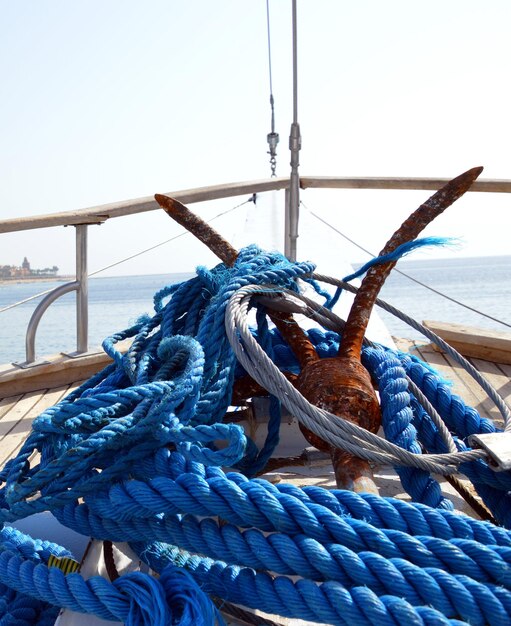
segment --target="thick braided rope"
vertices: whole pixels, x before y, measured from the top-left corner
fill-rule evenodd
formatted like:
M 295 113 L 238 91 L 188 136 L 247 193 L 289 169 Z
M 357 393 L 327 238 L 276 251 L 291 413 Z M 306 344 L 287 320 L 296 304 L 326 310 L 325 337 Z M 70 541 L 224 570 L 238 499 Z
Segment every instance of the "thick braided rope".
M 46 563 L 50 555 L 62 557 L 69 555 L 68 551 L 48 541 L 33 540 L 28 536 L 12 528 L 6 527 L 1 532 L 0 555 L 0 575 L 2 579 L 2 586 L 7 585 L 4 600 L 10 599 L 10 606 L 3 608 L 0 600 L 0 617 L 5 611 L 5 618 L 0 620 L 1 624 L 21 624 L 24 618 L 26 624 L 53 624 L 58 612 L 58 607 L 65 607 L 74 611 L 92 614 L 107 620 L 121 621 L 138 626 L 166 626 L 171 623 L 183 626 L 223 624 L 222 620 L 214 607 L 188 574 L 170 563 L 165 564 L 159 581 L 138 571 L 123 576 L 111 583 L 98 575 L 86 580 L 78 574 L 65 574 L 56 567 L 48 567 Z
M 59 607 L 54 606 L 25 594 L 22 594 L 0 583 L 0 624 L 16 626 L 31 626 L 36 623 L 39 626 L 53 626 L 60 610 Z
M 420 455 L 422 451 L 418 441 L 416 429 L 412 423 L 413 417 L 405 372 L 398 358 L 392 356 L 381 360 L 377 368 L 370 371 L 379 382 L 379 389 L 382 412 L 382 424 L 386 438 L 403 448 Z M 442 496 L 441 489 L 437 481 L 433 479 L 429 473 L 418 468 L 397 466 L 396 470 L 406 491 L 416 500 L 435 508 L 440 507 L 452 510 L 453 506 L 449 499 Z
M 102 503 L 94 499 L 86 509 L 82 504 L 78 508 L 68 507 L 62 512 L 54 513 L 67 525 L 80 532 L 90 534 L 92 522 L 95 536 L 105 536 L 109 531 L 108 523 L 121 519 L 127 529 L 132 519 L 137 533 L 139 520 L 150 520 L 157 514 L 169 516 L 169 524 L 173 523 L 173 515 L 186 510 L 200 516 L 216 515 L 236 526 L 258 528 L 266 532 L 281 531 L 291 536 L 304 535 L 322 543 L 338 543 L 356 552 L 367 550 L 375 551 L 387 558 L 404 558 L 420 567 L 435 567 L 485 580 L 473 558 L 475 546 L 480 544 L 470 539 L 443 539 L 419 535 L 414 537 L 402 531 L 391 529 L 378 529 L 362 520 L 339 516 L 321 505 L 308 501 L 302 502 L 293 496 L 277 492 L 271 493 L 262 484 L 250 482 L 227 486 L 216 477 L 210 481 L 188 474 L 175 481 L 154 479 L 148 488 L 141 483 L 126 484 L 123 490 L 117 489 Z M 509 567 L 509 546 L 487 550 L 485 546 L 481 552 L 481 559 L 494 560 L 487 568 L 496 567 L 496 580 L 502 579 L 502 570 Z M 162 529 L 166 526 L 161 518 L 157 526 Z M 89 508 L 96 514 L 91 523 Z M 106 525 L 101 529 L 101 519 Z M 204 506 L 204 502 L 209 502 L 210 506 Z M 116 505 L 123 501 L 123 506 Z
M 233 567 L 221 561 L 196 557 L 169 545 L 156 543 L 144 549 L 144 558 L 157 572 L 169 558 L 190 571 L 208 593 L 216 594 L 220 592 L 228 601 L 253 605 L 253 598 L 257 595 L 259 608 L 267 612 L 292 617 L 299 615 L 305 620 L 325 622 L 336 625 L 371 625 L 382 624 L 396 626 L 404 624 L 444 625 L 461 623 L 456 619 L 449 619 L 433 608 L 424 606 L 415 607 L 402 598 L 392 595 L 377 596 L 369 588 L 356 586 L 349 589 L 332 580 L 318 585 L 307 579 L 292 580 L 282 576 L 272 577 L 265 573 L 248 568 Z M 472 616 L 474 624 L 482 625 L 486 616 L 476 610 Z
M 128 490 L 148 489 L 149 497 L 153 490 L 147 486 L 156 474 L 166 487 L 171 489 L 169 499 L 178 498 L 177 502 L 184 512 L 191 510 L 198 515 L 237 515 L 241 509 L 245 516 L 255 516 L 246 520 L 246 525 L 258 525 L 257 520 L 269 520 L 257 514 L 257 507 L 251 504 L 251 494 L 261 492 L 261 500 L 268 500 L 270 512 L 276 505 L 272 498 L 279 502 L 283 496 L 293 497 L 293 505 L 289 513 L 297 510 L 295 523 L 290 517 L 286 532 L 299 533 L 304 531 L 300 525 L 302 519 L 309 520 L 313 505 L 320 505 L 322 513 L 319 528 L 323 527 L 324 519 L 323 508 L 333 513 L 332 519 L 339 517 L 364 521 L 372 527 L 400 531 L 410 536 L 427 535 L 443 539 L 459 538 L 472 540 L 485 544 L 511 546 L 511 540 L 508 530 L 461 515 L 399 500 L 339 490 L 327 490 L 313 486 L 301 488 L 285 483 L 274 485 L 264 480 L 249 480 L 241 474 L 233 473 L 225 474 L 219 467 L 207 467 L 187 460 L 180 454 L 161 449 L 152 457 L 132 466 L 133 479 L 129 484 L 112 486 L 107 493 L 98 493 L 95 498 L 86 501 L 93 507 L 104 507 L 106 516 L 111 518 L 112 507 L 120 507 L 115 509 L 120 519 L 129 516 L 129 505 L 122 494 Z M 278 525 L 282 524 L 277 511 L 273 517 Z M 151 517 L 151 511 L 145 511 L 139 517 Z M 176 506 L 169 512 L 174 513 L 180 512 L 180 508 Z M 146 506 L 146 494 L 144 490 L 143 503 L 139 506 Z M 186 493 L 186 485 L 190 482 L 190 494 Z M 153 506 L 160 507 L 163 503 L 156 501 Z M 125 503 L 128 510 L 124 513 L 122 509 Z M 64 508 L 74 510 L 74 504 Z M 278 508 L 286 506 L 284 500 Z M 242 522 L 238 515 L 237 521 Z
M 179 613 L 184 610 L 190 610 L 180 597 L 179 587 L 183 588 L 183 573 L 167 563 L 164 567 L 159 581 L 149 576 L 136 572 L 126 574 L 111 583 L 98 575 L 86 580 L 79 574 L 64 574 L 60 569 L 40 564 L 36 565 L 32 561 L 24 559 L 12 552 L 5 550 L 0 553 L 0 567 L 2 578 L 5 584 L 22 594 L 26 594 L 59 607 L 64 607 L 76 612 L 92 614 L 109 621 L 120 621 L 130 624 L 142 626 L 166 626 L 171 623 L 180 624 L 212 625 L 216 622 L 218 615 L 199 589 L 194 585 L 194 593 L 199 597 L 192 606 L 195 620 L 179 622 Z
M 67 526 L 98 537 L 137 541 L 137 551 L 161 570 L 174 563 L 186 568 L 207 591 L 223 598 L 282 614 L 339 624 L 455 624 L 459 618 L 474 624 L 505 623 L 511 613 L 509 575 L 511 543 L 508 531 L 443 510 L 346 492 L 278 485 L 223 471 L 214 465 L 233 465 L 247 453 L 240 428 L 217 423 L 229 401 L 233 379 L 240 370 L 222 326 L 228 300 L 241 286 L 272 284 L 280 289 L 294 288 L 294 278 L 310 273 L 311 264 L 291 265 L 281 257 L 262 254 L 253 247 L 241 252 L 239 266 L 231 271 L 219 266 L 211 272 L 203 268 L 192 282 L 164 290 L 156 297 L 156 316 L 141 318 L 133 328 L 112 337 L 109 344 L 115 363 L 58 407 L 41 416 L 28 446 L 1 472 L 8 484 L 0 494 L 2 520 L 15 519 L 49 507 Z M 23 558 L 6 543 L 0 545 L 7 568 L 0 567 L 0 581 L 24 593 L 34 585 L 49 598 L 72 608 L 86 600 L 95 611 L 129 611 L 132 620 L 156 624 L 172 606 L 167 593 L 143 577 L 122 578 L 114 589 L 87 584 L 76 574 L 71 583 L 35 564 L 28 545 Z M 281 366 L 285 349 L 275 343 L 278 333 L 268 331 L 260 314 L 257 319 L 259 341 Z M 419 419 L 407 409 L 396 439 L 413 423 L 441 448 L 440 439 L 423 414 Z M 319 352 L 330 351 L 338 339 L 335 333 L 310 332 Z M 393 383 L 398 365 L 389 359 L 388 374 L 389 397 L 402 399 L 401 383 Z M 125 357 L 116 354 L 115 345 L 122 337 L 136 335 L 132 348 Z M 68 463 L 77 447 L 83 454 L 82 474 Z M 37 472 L 26 464 L 34 450 L 41 451 L 41 465 Z M 210 447 L 214 437 L 228 441 L 228 453 Z M 172 337 L 176 345 L 167 343 L 175 333 L 192 334 L 196 339 Z M 180 452 L 170 453 L 161 446 L 170 441 Z M 100 601 L 111 592 L 111 604 L 105 609 Z M 278 574 L 274 580 L 259 569 L 267 569 Z M 203 352 L 202 362 L 195 351 L 198 345 Z M 84 496 L 85 504 L 75 502 Z
M 447 541 L 430 537 L 418 537 L 414 542 L 395 530 L 386 537 L 398 546 L 397 550 L 384 538 L 381 548 L 365 536 L 365 547 L 344 532 L 345 541 L 337 534 L 339 541 L 321 542 L 304 534 L 264 533 L 254 528 L 242 531 L 234 525 L 210 519 L 199 520 L 193 516 L 161 515 L 148 519 L 143 523 L 136 519 L 124 520 L 106 519 L 91 513 L 84 504 L 77 509 L 69 509 L 58 516 L 74 529 L 91 534 L 99 538 L 108 537 L 114 540 L 147 541 L 155 540 L 176 545 L 193 552 L 260 570 L 267 570 L 286 575 L 297 575 L 317 581 L 335 580 L 345 585 L 361 584 L 369 587 L 377 593 L 397 593 L 414 604 L 430 603 L 443 611 L 453 589 L 460 588 L 459 576 L 471 577 L 470 584 L 510 586 L 511 578 L 510 567 L 511 547 L 486 547 L 472 540 L 454 539 Z M 510 600 L 509 592 L 502 590 L 502 596 Z
M 369 494 L 358 494 L 342 490 L 326 490 L 319 487 L 311 486 L 300 488 L 284 482 L 274 485 L 261 479 L 255 482 L 277 498 L 279 494 L 286 494 L 294 497 L 299 502 L 309 502 L 319 504 L 339 516 L 363 520 L 375 527 L 399 530 L 410 535 L 429 535 L 443 539 L 458 538 L 472 539 L 485 544 L 511 545 L 508 531 L 502 528 L 443 510 L 437 510 L 416 503 L 412 504 L 402 500 L 382 498 Z M 249 481 L 244 476 L 236 473 L 225 474 L 221 468 L 203 465 L 186 460 L 182 455 L 161 448 L 155 454 L 132 465 L 131 472 L 133 479 L 146 482 L 157 476 L 174 480 L 186 473 L 206 480 L 216 478 L 221 482 L 227 479 L 240 487 Z
M 467 407 L 461 398 L 453 393 L 448 385 L 439 380 L 424 366 L 405 355 L 401 355 L 401 361 L 411 379 L 421 388 L 430 402 L 441 414 L 449 428 L 459 436 L 458 445 L 459 450 L 467 450 L 468 446 L 463 441 L 471 434 L 496 432 L 496 428 L 490 420 L 480 417 L 474 409 Z M 511 527 L 511 477 L 509 472 L 493 472 L 486 463 L 477 461 L 461 465 L 461 471 L 469 477 L 478 493 L 489 507 L 500 522 L 507 527 Z M 429 450 L 436 451 L 441 450 L 442 444 L 436 436 L 436 429 L 416 405 L 414 411 L 417 423 L 420 423 L 424 441 Z

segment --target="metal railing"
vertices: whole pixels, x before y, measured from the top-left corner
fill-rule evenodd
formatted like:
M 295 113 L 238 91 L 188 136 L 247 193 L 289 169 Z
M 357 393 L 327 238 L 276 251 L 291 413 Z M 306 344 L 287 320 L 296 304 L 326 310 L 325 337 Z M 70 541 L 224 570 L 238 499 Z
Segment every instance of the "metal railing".
M 19 366 L 26 367 L 36 365 L 35 339 L 38 325 L 45 312 L 52 303 L 63 295 L 73 291 L 77 293 L 76 310 L 77 344 L 75 353 L 71 356 L 83 354 L 88 351 L 88 312 L 87 231 L 89 225 L 102 223 L 109 219 L 161 209 L 152 196 L 78 210 L 37 216 L 0 220 L 0 233 L 24 231 L 34 229 L 73 225 L 76 229 L 76 279 L 54 289 L 38 304 L 31 317 L 27 329 L 25 344 L 26 361 Z M 296 229 L 291 227 L 289 216 L 289 178 L 273 178 L 268 180 L 248 181 L 170 192 L 168 194 L 183 203 L 188 204 L 282 189 L 286 190 L 285 250 L 296 249 Z M 449 179 L 439 178 L 325 177 L 302 177 L 300 179 L 300 188 L 330 189 L 427 190 L 436 190 Z M 485 179 L 474 182 L 470 192 L 511 193 L 511 180 L 494 180 Z
M 25 340 L 25 348 L 26 360 L 20 367 L 27 367 L 36 364 L 35 343 L 36 334 L 39 323 L 44 313 L 55 300 L 68 293 L 76 290 L 76 317 L 77 339 L 76 356 L 88 352 L 88 288 L 87 237 L 88 233 L 86 224 L 75 225 L 76 231 L 76 280 L 59 286 L 54 289 L 42 299 L 35 309 L 28 323 Z

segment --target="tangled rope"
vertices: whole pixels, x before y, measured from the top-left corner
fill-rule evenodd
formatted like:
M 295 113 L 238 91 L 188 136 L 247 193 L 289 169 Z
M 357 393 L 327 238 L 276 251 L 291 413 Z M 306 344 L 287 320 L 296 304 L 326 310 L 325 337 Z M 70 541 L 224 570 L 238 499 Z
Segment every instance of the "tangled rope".
M 511 534 L 504 528 L 457 514 L 430 472 L 467 474 L 502 526 L 511 527 L 510 474 L 489 469 L 483 452 L 469 450 L 467 436 L 496 430 L 492 423 L 464 405 L 430 369 L 409 356 L 377 346 L 365 346 L 362 359 L 379 388 L 386 439 L 369 436 L 353 425 L 333 426 L 327 414 L 303 402 L 281 378 L 280 370 L 296 371 L 299 364 L 278 331 L 269 328 L 262 303 L 252 296 L 264 291 L 266 305 L 278 298 L 283 306 L 313 307 L 298 295 L 296 279 L 308 280 L 322 294 L 322 288 L 310 278 L 314 267 L 309 263 L 293 263 L 252 246 L 242 250 L 234 267 L 199 268 L 194 279 L 165 289 L 155 295 L 155 314 L 105 340 L 104 347 L 115 362 L 37 418 L 21 452 L 1 470 L 0 514 L 3 524 L 49 509 L 60 522 L 81 534 L 111 541 L 128 541 L 141 560 L 161 575 L 157 578 L 137 572 L 121 576 L 112 583 L 100 577 L 86 578 L 47 566 L 50 556 L 70 556 L 62 547 L 32 539 L 5 525 L 0 535 L 0 624 L 53 623 L 58 606 L 132 624 L 215 624 L 223 620 L 207 596 L 289 617 L 341 625 L 505 624 L 511 617 Z M 369 459 L 393 464 L 415 503 L 316 487 L 298 487 L 249 478 L 263 467 L 278 443 L 281 401 L 319 436 Z M 239 425 L 223 422 L 235 380 L 249 372 L 274 396 L 266 443 L 259 449 Z M 333 356 L 338 350 L 340 323 L 334 314 L 315 305 L 313 315 L 330 330 L 311 329 L 308 334 L 321 357 Z M 129 336 L 134 340 L 125 356 L 116 351 L 116 343 Z M 409 380 L 422 390 L 431 406 L 410 391 Z M 254 326 L 249 329 L 244 318 L 255 308 Z

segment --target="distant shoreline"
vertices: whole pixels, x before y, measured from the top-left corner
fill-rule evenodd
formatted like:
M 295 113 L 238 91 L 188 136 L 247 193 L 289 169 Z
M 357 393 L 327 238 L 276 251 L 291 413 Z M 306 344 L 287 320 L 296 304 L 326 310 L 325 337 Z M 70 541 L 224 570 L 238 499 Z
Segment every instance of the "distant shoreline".
M 15 284 L 28 283 L 53 282 L 66 282 L 70 280 L 75 280 L 75 276 L 73 275 L 68 276 L 64 275 L 63 276 L 45 277 L 38 277 L 34 276 L 26 278 L 17 277 L 9 279 L 4 278 L 0 279 L 0 286 Z

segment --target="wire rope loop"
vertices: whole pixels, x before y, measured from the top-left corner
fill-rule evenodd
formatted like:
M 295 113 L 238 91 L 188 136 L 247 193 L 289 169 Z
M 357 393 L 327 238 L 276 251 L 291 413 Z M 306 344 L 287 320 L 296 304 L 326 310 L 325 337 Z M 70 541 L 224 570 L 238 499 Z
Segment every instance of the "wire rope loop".
M 355 425 L 343 420 L 333 420 L 331 414 L 312 405 L 293 387 L 260 348 L 250 332 L 246 321 L 250 299 L 257 294 L 266 295 L 274 294 L 279 291 L 271 286 L 248 286 L 242 288 L 232 295 L 226 310 L 225 320 L 227 336 L 238 359 L 246 370 L 257 382 L 277 396 L 283 403 L 306 427 L 326 441 L 333 445 L 370 461 L 395 465 L 402 465 L 422 468 L 428 471 L 444 474 L 454 473 L 461 463 L 486 457 L 482 451 L 461 452 L 442 454 L 423 455 L 413 454 Z

